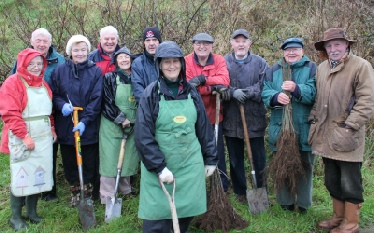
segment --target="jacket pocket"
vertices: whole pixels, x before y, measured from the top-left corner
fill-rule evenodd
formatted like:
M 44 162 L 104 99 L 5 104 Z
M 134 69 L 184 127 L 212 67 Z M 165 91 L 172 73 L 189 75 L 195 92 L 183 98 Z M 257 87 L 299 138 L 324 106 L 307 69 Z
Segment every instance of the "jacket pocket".
M 352 129 L 348 129 L 340 127 L 336 125 L 332 133 L 331 138 L 331 146 L 333 150 L 344 152 L 348 152 L 356 150 L 359 146 L 359 140 L 358 131 Z
M 8 146 L 10 151 L 10 157 L 11 163 L 15 163 L 23 161 L 29 158 L 31 153 L 27 148 L 22 139 L 18 138 L 10 131 L 8 132 L 9 138 L 9 142 Z

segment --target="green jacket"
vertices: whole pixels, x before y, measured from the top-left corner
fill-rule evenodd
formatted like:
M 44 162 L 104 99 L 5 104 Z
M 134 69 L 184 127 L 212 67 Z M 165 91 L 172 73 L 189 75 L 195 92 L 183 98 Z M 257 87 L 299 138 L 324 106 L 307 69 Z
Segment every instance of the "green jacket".
M 299 151 L 311 151 L 311 147 L 308 143 L 308 137 L 310 125 L 308 122 L 308 117 L 313 106 L 316 94 L 315 76 L 316 72 L 316 67 L 315 63 L 310 61 L 308 57 L 304 55 L 300 61 L 296 62 L 290 66 L 292 73 L 292 79 L 297 85 L 294 93 L 291 93 L 292 99 L 291 98 L 293 124 L 299 140 Z M 267 107 L 271 109 L 271 114 L 268 135 L 269 135 L 268 139 L 271 150 L 276 151 L 276 144 L 278 135 L 280 131 L 282 122 L 283 106 L 276 101 L 278 94 L 283 91 L 281 87 L 283 82 L 282 71 L 282 58 L 279 62 L 269 69 L 267 70 L 262 94 L 262 100 Z

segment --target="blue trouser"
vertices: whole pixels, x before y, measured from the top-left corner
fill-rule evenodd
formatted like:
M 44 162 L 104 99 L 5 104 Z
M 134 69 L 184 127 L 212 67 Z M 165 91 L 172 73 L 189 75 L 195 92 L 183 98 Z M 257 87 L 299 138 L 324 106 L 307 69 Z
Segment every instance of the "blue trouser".
M 144 219 L 143 222 L 143 233 L 170 233 L 173 227 L 172 220 L 173 219 L 153 220 L 148 220 Z M 178 218 L 179 225 L 180 231 L 182 233 L 187 233 L 188 231 L 188 227 L 193 218 L 194 217 L 189 217 L 185 218 Z
M 218 167 L 220 174 L 220 176 L 222 183 L 224 191 L 227 192 L 228 188 L 228 180 L 226 167 L 225 154 L 224 144 L 223 135 L 222 122 L 220 122 L 218 127 L 218 131 L 217 150 L 217 157 L 219 160 Z M 212 124 L 213 129 L 214 131 L 215 124 Z
M 277 193 L 276 197 L 277 201 L 280 205 L 290 205 L 297 204 L 297 206 L 307 209 L 311 206 L 312 202 L 313 172 L 314 168 L 315 156 L 311 152 L 305 151 L 300 151 L 301 156 L 301 160 L 305 163 L 304 166 L 306 166 L 305 172 L 305 176 L 301 177 L 298 182 L 298 186 L 297 190 L 296 197 L 292 196 L 288 189 L 284 185 L 281 191 Z
M 244 164 L 244 140 L 239 138 L 226 136 L 226 143 L 229 154 L 230 164 L 230 175 L 234 191 L 235 194 L 242 195 L 246 195 L 247 188 Z M 257 184 L 258 188 L 262 187 L 265 176 L 264 172 L 266 164 L 266 158 L 264 142 L 264 137 L 258 137 L 254 138 L 250 138 L 250 143 L 252 154 L 253 162 Z
M 325 184 L 327 189 L 330 193 L 331 197 L 345 202 L 349 202 L 354 204 L 358 204 L 364 202 L 363 194 L 362 179 L 361 170 L 362 162 L 352 162 L 340 161 L 326 158 L 322 158 L 325 165 Z

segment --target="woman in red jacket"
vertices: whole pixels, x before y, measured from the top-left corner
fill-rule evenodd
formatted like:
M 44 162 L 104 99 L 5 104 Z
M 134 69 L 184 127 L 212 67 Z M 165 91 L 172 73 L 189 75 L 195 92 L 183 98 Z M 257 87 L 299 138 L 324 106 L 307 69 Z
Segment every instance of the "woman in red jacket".
M 5 80 L 0 90 L 0 113 L 4 122 L 0 152 L 10 154 L 11 187 L 10 200 L 12 213 L 12 217 L 9 222 L 12 227 L 16 230 L 24 229 L 28 226 L 21 217 L 23 203 L 25 198 L 27 211 L 26 212 L 26 219 L 33 223 L 38 223 L 42 220 L 36 213 L 36 209 L 39 193 L 51 190 L 53 185 L 52 168 L 52 146 L 53 142 L 56 138 L 53 125 L 53 121 L 50 117 L 52 110 L 52 93 L 49 86 L 43 79 L 44 73 L 47 63 L 43 55 L 38 51 L 31 49 L 25 49 L 18 54 L 18 63 L 17 72 Z

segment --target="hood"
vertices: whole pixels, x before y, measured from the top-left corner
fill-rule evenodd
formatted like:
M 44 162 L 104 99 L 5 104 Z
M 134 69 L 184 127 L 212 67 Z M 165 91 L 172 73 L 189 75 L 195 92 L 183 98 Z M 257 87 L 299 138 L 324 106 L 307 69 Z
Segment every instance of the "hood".
M 33 86 L 41 83 L 42 79 L 43 81 L 44 72 L 47 66 L 47 61 L 43 55 L 39 52 L 33 49 L 29 48 L 27 48 L 19 53 L 17 57 L 17 74 L 18 74 L 24 78 L 29 85 Z M 40 75 L 38 76 L 32 75 L 27 69 L 27 67 L 31 60 L 37 56 L 41 56 L 43 59 L 43 69 Z
M 180 58 L 182 66 L 181 73 L 181 75 L 182 79 L 186 79 L 186 67 L 183 53 L 179 46 L 174 42 L 172 41 L 165 41 L 160 44 L 157 48 L 156 53 L 154 58 L 155 60 L 156 69 L 158 70 L 159 76 L 160 78 L 161 74 L 160 63 L 162 58 Z

